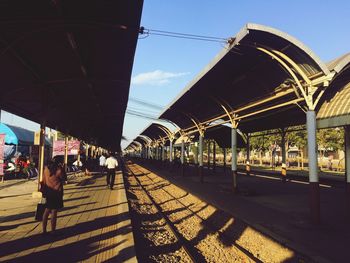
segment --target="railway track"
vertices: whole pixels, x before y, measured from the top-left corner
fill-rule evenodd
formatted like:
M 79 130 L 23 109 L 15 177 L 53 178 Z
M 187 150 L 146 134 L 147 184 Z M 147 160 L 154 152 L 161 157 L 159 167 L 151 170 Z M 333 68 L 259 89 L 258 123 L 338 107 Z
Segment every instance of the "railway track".
M 182 257 L 180 261 L 186 262 L 189 258 L 189 262 L 203 262 L 204 259 L 202 255 L 191 245 L 189 241 L 184 238 L 177 230 L 176 228 L 166 215 L 163 212 L 160 206 L 149 193 L 145 188 L 137 177 L 138 172 L 135 168 L 131 169 L 129 165 L 126 165 L 128 175 L 134 177 L 138 185 L 142 190 L 154 207 L 155 207 L 160 218 L 164 219 L 166 223 L 166 229 L 172 233 L 170 239 L 175 238 L 174 242 L 176 242 L 176 248 L 181 249 L 185 252 L 186 256 Z M 179 259 L 178 257 L 176 261 Z
M 155 185 L 155 189 L 160 190 L 165 194 L 163 195 L 169 196 L 171 200 L 176 201 L 177 204 L 175 210 L 186 210 L 191 217 L 196 218 L 201 221 L 205 221 L 205 219 L 198 215 L 196 212 L 174 195 L 162 187 L 156 187 L 157 183 L 147 174 L 151 173 L 147 170 L 137 165 L 128 165 L 129 174 L 133 176 L 142 190 L 143 190 L 152 203 L 157 209 L 169 226 L 171 230 L 178 240 L 182 245 L 184 249 L 191 259 L 192 262 L 203 262 L 208 261 L 204 255 L 205 253 L 196 247 L 198 240 L 194 241 L 190 239 L 186 239 L 176 225 L 177 221 L 173 219 L 171 220 L 167 214 L 170 212 L 166 211 L 163 211 L 162 207 L 150 192 L 152 192 L 152 189 L 147 189 L 149 185 Z M 245 262 L 262 262 L 249 252 L 237 244 L 233 244 L 235 248 L 235 252 L 238 256 L 240 260 L 235 260 L 240 262 L 242 258 Z M 226 262 L 234 260 L 230 256 L 230 254 L 226 255 L 223 253 L 221 253 L 221 259 L 216 262 Z M 144 176 L 149 182 L 146 186 L 140 181 L 139 176 Z M 218 249 L 214 246 L 219 246 L 221 245 L 210 244 L 214 250 Z M 211 225 L 206 222 L 205 227 L 210 229 Z M 213 226 L 213 230 L 209 230 L 208 232 L 217 232 Z

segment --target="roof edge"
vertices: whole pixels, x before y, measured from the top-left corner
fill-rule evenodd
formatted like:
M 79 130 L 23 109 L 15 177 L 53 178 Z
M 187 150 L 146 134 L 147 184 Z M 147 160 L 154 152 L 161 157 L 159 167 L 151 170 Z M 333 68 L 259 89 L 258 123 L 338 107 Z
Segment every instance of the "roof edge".
M 330 74 L 330 72 L 328 68 L 324 62 L 307 46 L 299 40 L 296 38 L 282 31 L 275 28 L 259 24 L 251 23 L 247 23 L 243 29 L 237 34 L 237 43 L 243 39 L 245 35 L 249 34 L 249 30 L 253 30 L 265 32 L 274 35 L 283 39 L 289 42 L 297 47 L 301 50 L 305 52 L 318 66 L 323 72 L 326 75 Z
M 331 69 L 337 73 L 340 73 L 349 63 L 350 65 L 350 53 L 348 53 L 334 60 L 340 59 L 338 60 L 340 61 L 337 61 L 335 66 Z

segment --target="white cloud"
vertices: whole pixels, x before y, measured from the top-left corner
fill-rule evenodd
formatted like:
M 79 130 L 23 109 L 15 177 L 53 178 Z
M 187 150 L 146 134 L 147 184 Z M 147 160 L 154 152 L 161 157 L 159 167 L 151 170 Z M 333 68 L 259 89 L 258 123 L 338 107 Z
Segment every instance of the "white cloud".
M 187 72 L 183 72 L 177 73 L 171 72 L 167 72 L 160 70 L 154 70 L 156 71 L 141 73 L 131 78 L 131 83 L 135 85 L 155 85 L 159 86 L 164 85 L 170 83 L 170 79 L 174 79 L 179 77 L 190 74 Z

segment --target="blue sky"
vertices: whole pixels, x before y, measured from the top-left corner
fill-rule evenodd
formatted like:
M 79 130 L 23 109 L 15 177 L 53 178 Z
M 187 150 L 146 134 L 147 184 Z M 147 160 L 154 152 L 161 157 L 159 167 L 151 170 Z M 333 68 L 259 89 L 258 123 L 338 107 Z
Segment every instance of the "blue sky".
M 266 25 L 282 30 L 297 38 L 312 49 L 324 61 L 328 61 L 350 51 L 350 36 L 349 32 L 350 24 L 350 1 L 342 0 L 320 0 L 316 1 L 312 0 L 305 1 L 299 0 L 288 1 L 276 0 L 262 0 L 248 1 L 222 0 L 218 1 L 210 0 L 145 0 L 141 25 L 147 28 L 177 32 L 222 37 L 232 37 L 248 22 Z M 170 103 L 180 92 L 213 58 L 222 48 L 223 44 L 191 40 L 177 39 L 151 35 L 144 39 L 140 39 L 137 46 L 133 71 L 133 80 L 130 90 L 130 98 L 135 98 L 155 104 L 164 106 Z M 133 139 L 149 124 L 150 120 L 133 116 L 126 114 L 124 123 L 123 135 L 130 140 L 121 144 L 125 147 Z M 1 121 L 35 130 L 39 126 L 8 114 L 2 113 Z M 141 106 L 130 101 L 129 108 L 154 116 L 158 116 L 159 110 Z

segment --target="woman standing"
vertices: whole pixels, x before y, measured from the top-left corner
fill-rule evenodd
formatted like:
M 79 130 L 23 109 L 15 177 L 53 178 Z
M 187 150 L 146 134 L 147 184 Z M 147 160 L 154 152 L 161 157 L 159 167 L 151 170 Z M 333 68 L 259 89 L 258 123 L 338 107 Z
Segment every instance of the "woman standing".
M 46 208 L 43 215 L 42 226 L 43 224 L 43 234 L 46 234 L 47 222 L 50 213 L 51 215 L 51 229 L 53 233 L 56 230 L 57 210 L 63 208 L 63 190 L 64 174 L 65 174 L 63 169 L 57 160 L 51 160 L 48 164 L 44 169 L 43 179 L 42 186 L 42 192 L 44 197 L 46 197 Z

